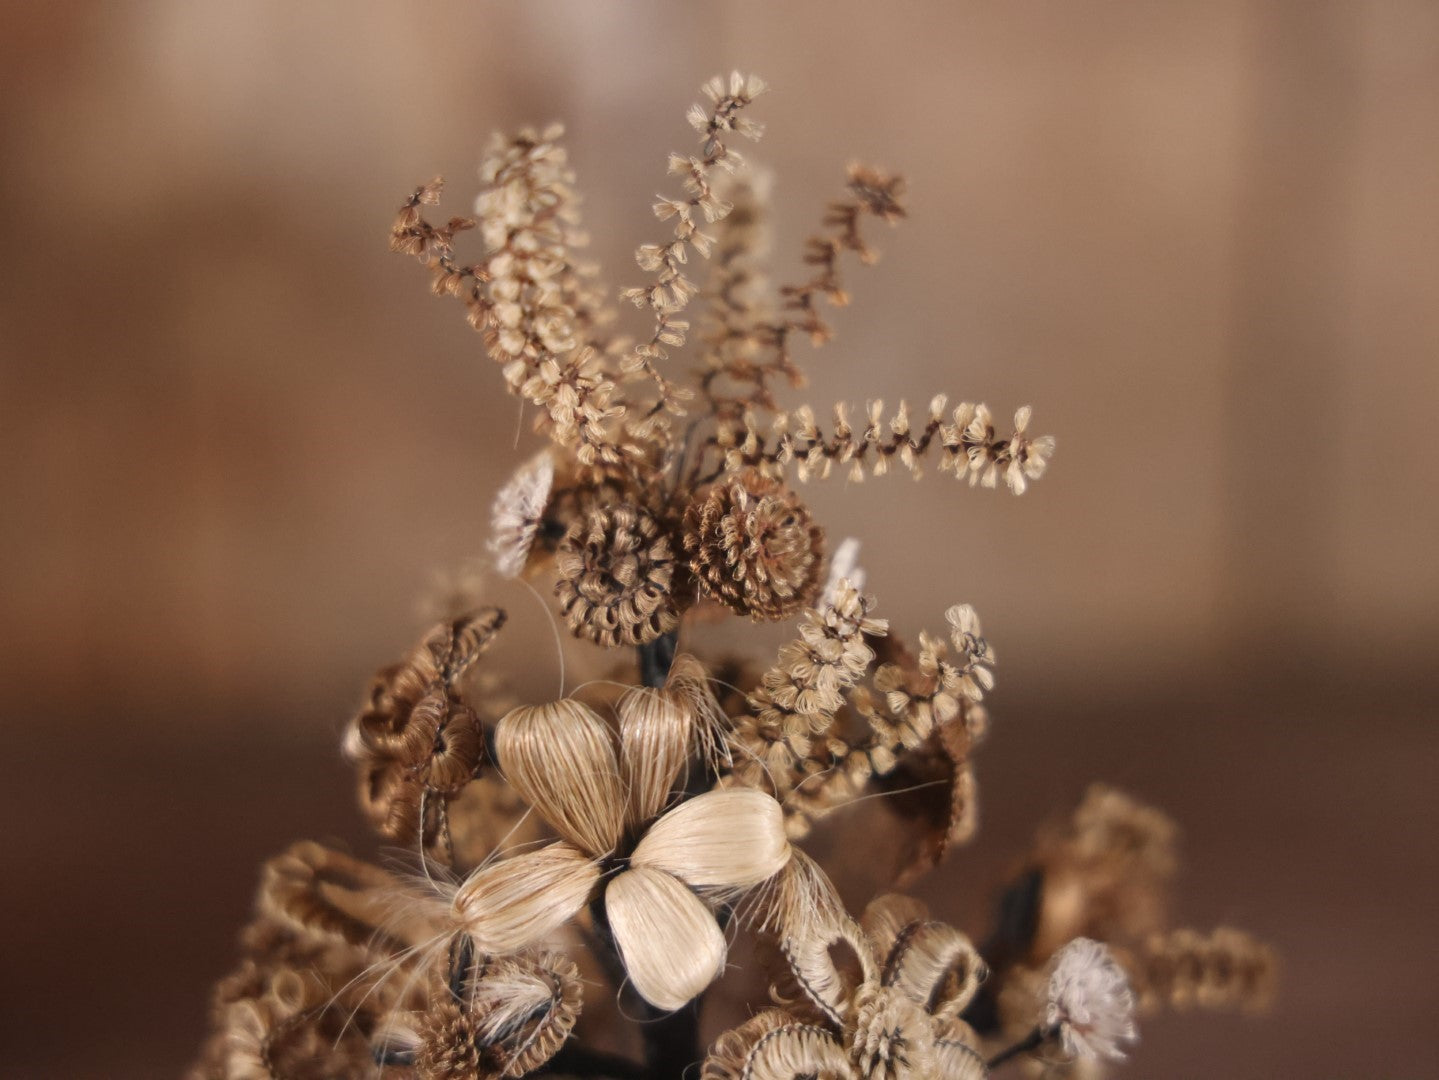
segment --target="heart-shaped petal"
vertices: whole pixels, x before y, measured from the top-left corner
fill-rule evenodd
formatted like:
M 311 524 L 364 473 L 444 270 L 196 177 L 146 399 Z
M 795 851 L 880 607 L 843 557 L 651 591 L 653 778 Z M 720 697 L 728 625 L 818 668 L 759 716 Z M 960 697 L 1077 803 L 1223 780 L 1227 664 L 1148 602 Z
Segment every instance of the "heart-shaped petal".
M 505 777 L 529 804 L 567 840 L 594 857 L 611 852 L 621 836 L 625 803 L 611 729 L 591 708 L 571 699 L 563 699 L 541 705 L 516 708 L 501 719 L 496 731 L 496 748 Z

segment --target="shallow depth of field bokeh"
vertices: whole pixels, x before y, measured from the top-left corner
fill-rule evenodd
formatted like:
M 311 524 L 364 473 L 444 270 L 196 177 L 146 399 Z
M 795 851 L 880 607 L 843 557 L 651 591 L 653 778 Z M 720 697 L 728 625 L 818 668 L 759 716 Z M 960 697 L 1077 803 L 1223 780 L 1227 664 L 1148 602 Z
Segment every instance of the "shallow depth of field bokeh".
M 775 89 L 754 108 L 768 132 L 748 157 L 775 173 L 775 276 L 796 277 L 801 245 L 852 158 L 875 161 L 909 176 L 911 221 L 875 234 L 881 264 L 847 273 L 854 300 L 791 402 L 950 394 L 1008 411 L 1025 402 L 1060 445 L 1049 474 L 1021 499 L 957 486 L 946 476 L 812 484 L 805 492 L 831 536 L 858 535 L 880 612 L 910 635 L 958 601 L 974 602 L 999 655 L 991 737 L 979 756 L 982 834 L 920 889 L 938 913 L 979 934 L 996 885 L 1035 824 L 1104 779 L 1166 807 L 1185 827 L 1179 922 L 1241 925 L 1277 944 L 1286 965 L 1272 1017 L 1169 1016 L 1148 1025 L 1128 1076 L 1434 1076 L 1435 798 L 1439 496 L 1431 422 L 1439 388 L 1439 14 L 1434 3 L 978 4 L 152 3 L 9 3 L 0 14 L 0 499 L 0 719 L 6 734 L 0 1075 L 114 1078 L 175 1075 L 200 1043 L 210 983 L 230 966 L 260 859 L 305 836 L 368 849 L 335 736 L 370 672 L 411 643 L 438 573 L 480 550 L 495 487 L 537 443 L 456 306 L 430 297 L 422 271 L 385 251 L 392 210 L 415 184 L 443 172 L 463 212 L 488 132 L 563 119 L 597 259 L 614 287 L 640 280 L 629 251 L 662 233 L 648 212 L 669 152 L 692 141 L 683 113 L 707 76 L 734 67 L 761 72 Z M 509 586 L 512 638 L 498 653 L 534 695 L 552 693 L 557 671 L 549 622 L 534 598 Z

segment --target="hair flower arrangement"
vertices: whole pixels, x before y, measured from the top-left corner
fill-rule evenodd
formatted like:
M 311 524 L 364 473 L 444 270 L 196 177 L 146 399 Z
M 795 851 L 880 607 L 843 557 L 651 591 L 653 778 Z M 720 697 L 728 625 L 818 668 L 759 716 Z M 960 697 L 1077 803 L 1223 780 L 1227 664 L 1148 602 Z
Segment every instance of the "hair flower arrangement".
M 908 218 L 903 178 L 870 165 L 851 165 L 805 246 L 799 280 L 770 283 L 768 183 L 747 171 L 735 142 L 762 134 L 752 114 L 765 82 L 737 73 L 704 84 L 706 103 L 687 112 L 696 144 L 668 157 L 669 191 L 651 204 L 659 229 L 634 248 L 640 282 L 613 291 L 585 260 L 576 181 L 558 125 L 493 137 L 483 155 L 473 216 L 435 217 L 443 180 L 415 187 L 392 222 L 389 246 L 423 266 L 435 295 L 456 301 L 507 391 L 526 402 L 543 449 L 519 465 L 490 505 L 486 582 L 469 586 L 417 645 L 375 675 L 343 737 L 364 819 L 385 843 L 402 845 L 419 872 L 395 872 L 317 844 L 301 843 L 267 862 L 237 969 L 215 986 L 211 1028 L 191 1080 L 515 1080 L 526 1075 L 661 1080 L 976 1080 L 1024 1058 L 1051 1076 L 1096 1075 L 1136 1037 L 1135 1013 L 1170 1006 L 1261 1008 L 1274 990 L 1274 953 L 1241 930 L 1172 928 L 1166 919 L 1177 829 L 1160 811 L 1096 786 L 1070 817 L 1043 826 L 978 944 L 899 892 L 976 834 L 979 787 L 974 753 L 989 736 L 996 653 L 971 605 L 947 604 L 943 634 L 879 618 L 854 536 L 832 547 L 794 483 L 921 473 L 928 461 L 972 487 L 1023 494 L 1046 474 L 1056 446 L 1021 405 L 1006 433 L 987 405 L 936 394 L 922 407 L 783 404 L 806 381 L 799 353 L 835 340 L 832 312 L 850 303 L 849 270 L 877 262 L 871 231 Z M 526 701 L 487 654 L 508 622 L 491 593 L 520 578 L 569 630 L 559 649 L 588 649 L 623 692 Z M 853 919 L 807 842 L 815 828 L 867 829 L 878 795 L 899 828 L 881 892 Z M 726 1016 L 708 1050 L 701 1041 L 700 1013 L 729 960 L 763 971 L 772 999 Z M 750 633 L 712 636 L 698 628 L 731 619 L 775 625 L 778 647 L 762 659 Z M 842 842 L 824 847 L 831 867 L 853 856 Z M 930 568 L 937 589 L 948 589 L 949 563 Z M 632 305 L 638 325 L 622 333 L 620 311 Z

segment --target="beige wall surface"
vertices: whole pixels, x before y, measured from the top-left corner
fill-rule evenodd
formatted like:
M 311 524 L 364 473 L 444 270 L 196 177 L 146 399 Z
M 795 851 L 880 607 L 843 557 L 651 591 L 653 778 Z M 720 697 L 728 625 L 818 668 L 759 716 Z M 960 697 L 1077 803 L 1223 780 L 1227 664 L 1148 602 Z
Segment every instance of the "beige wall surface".
M 1270 1020 L 1200 1016 L 1153 1023 L 1130 1076 L 1433 1076 L 1434 853 L 1439 497 L 1431 417 L 1439 400 L 1439 10 L 1429 2 L 1004 3 L 234 3 L 152 0 L 130 3 L 9 3 L 0 20 L 0 722 L 6 735 L 3 916 L 10 974 L 0 998 L 0 1075 L 173 1076 L 200 1039 L 208 984 L 229 963 L 258 860 L 299 835 L 363 841 L 332 741 L 370 671 L 414 636 L 437 574 L 479 551 L 494 489 L 535 443 L 474 334 L 384 242 L 393 207 L 418 182 L 443 172 L 462 211 L 489 131 L 563 119 L 597 259 L 615 287 L 640 280 L 629 251 L 656 233 L 648 208 L 700 82 L 734 66 L 767 77 L 766 136 L 748 156 L 775 174 L 775 276 L 796 278 L 802 243 L 852 158 L 879 162 L 909 177 L 911 220 L 875 236 L 881 264 L 847 273 L 853 299 L 792 403 L 949 395 L 1009 410 L 1027 402 L 1060 446 L 1049 474 L 1022 499 L 955 486 L 946 476 L 812 485 L 806 493 L 831 535 L 858 535 L 882 613 L 910 634 L 962 599 L 977 605 L 1001 658 L 993 735 L 980 766 L 986 832 L 927 886 L 939 912 L 978 921 L 1006 864 L 1031 827 L 1098 777 L 1128 786 L 1172 810 L 1187 829 L 1186 921 L 1248 925 L 1286 953 L 1286 987 Z M 517 683 L 552 686 L 550 625 L 532 598 L 512 593 Z

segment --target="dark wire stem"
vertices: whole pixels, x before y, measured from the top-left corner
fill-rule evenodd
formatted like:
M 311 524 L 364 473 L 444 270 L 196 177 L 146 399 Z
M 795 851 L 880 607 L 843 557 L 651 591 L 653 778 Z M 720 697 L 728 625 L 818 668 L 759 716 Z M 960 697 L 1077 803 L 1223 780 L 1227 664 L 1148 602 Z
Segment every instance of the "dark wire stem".
M 988 1037 L 999 1033 L 1001 1025 L 998 1004 L 998 989 L 1002 982 L 1002 975 L 1030 952 L 1037 931 L 1039 914 L 1043 900 L 1044 874 L 1039 868 L 1029 868 L 1008 886 L 999 900 L 995 927 L 979 949 L 990 974 L 960 1017 L 980 1035 Z
M 702 1057 L 699 1040 L 700 997 L 675 1012 L 665 1013 L 643 1001 L 639 1002 L 641 1035 L 644 1049 L 643 1080 L 682 1080 L 686 1070 L 697 1064 Z M 659 688 L 665 684 L 676 653 L 677 635 L 671 632 L 637 648 L 641 680 L 646 687 Z M 617 989 L 624 984 L 625 975 L 609 925 L 602 893 L 590 905 L 595 937 L 600 945 L 599 958 Z
M 1008 1061 L 1019 1056 L 1033 1052 L 1056 1034 L 1057 1028 L 1037 1026 L 1025 1038 L 997 1054 L 988 1061 L 986 1067 L 991 1071 Z
M 642 684 L 650 688 L 661 688 L 666 681 L 677 650 L 677 635 L 674 631 L 662 635 L 651 642 L 638 646 L 638 659 Z
M 472 975 L 474 962 L 473 943 L 469 935 L 463 932 L 451 943 L 447 986 L 452 999 L 457 1003 L 463 1004 L 466 998 Z

